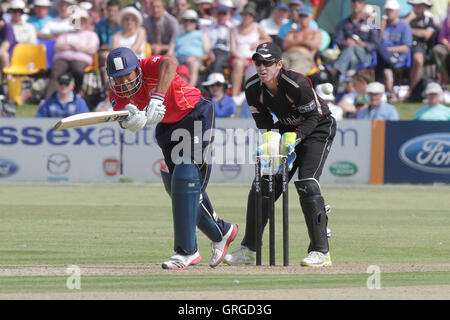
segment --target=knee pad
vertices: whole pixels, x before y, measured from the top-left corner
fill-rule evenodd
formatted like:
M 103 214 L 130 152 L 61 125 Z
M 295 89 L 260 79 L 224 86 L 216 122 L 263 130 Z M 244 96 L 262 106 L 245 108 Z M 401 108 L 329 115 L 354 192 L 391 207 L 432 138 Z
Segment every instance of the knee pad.
M 192 254 L 197 250 L 196 229 L 199 214 L 199 206 L 201 190 L 200 174 L 198 168 L 194 163 L 188 164 L 180 164 L 175 166 L 172 176 L 171 183 L 172 209 L 173 213 L 174 235 L 174 251 L 183 254 Z
M 307 198 L 313 196 L 320 196 L 321 194 L 320 184 L 319 183 L 316 179 L 312 178 L 309 178 L 300 180 L 294 182 L 294 184 L 301 199 Z

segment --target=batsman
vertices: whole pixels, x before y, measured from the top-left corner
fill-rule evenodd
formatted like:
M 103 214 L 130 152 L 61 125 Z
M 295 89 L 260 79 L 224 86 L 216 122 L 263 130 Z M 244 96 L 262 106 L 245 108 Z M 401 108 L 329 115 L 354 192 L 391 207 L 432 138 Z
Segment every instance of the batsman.
M 281 155 L 288 155 L 289 175 L 289 181 L 294 175 L 297 170 L 298 179 L 294 182 L 308 231 L 310 241 L 307 257 L 301 260 L 301 266 L 331 266 L 331 260 L 327 232 L 327 223 L 328 219 L 319 181 L 323 167 L 330 150 L 336 131 L 336 123 L 327 105 L 315 92 L 309 78 L 299 73 L 283 68 L 282 51 L 275 43 L 267 42 L 259 45 L 252 57 L 256 67 L 257 73 L 246 81 L 245 90 L 247 101 L 258 129 L 268 132 L 263 134 L 263 141 L 256 151 L 258 155 L 273 154 L 278 151 Z M 256 228 L 255 183 L 253 183 L 248 197 L 245 234 L 240 247 L 225 256 L 224 261 L 229 265 L 256 264 Z M 268 178 L 263 175 L 261 183 L 263 197 L 262 224 L 264 229 L 268 220 Z M 275 175 L 275 199 L 279 198 L 282 192 L 282 181 L 280 175 Z M 262 173 L 267 172 L 266 166 L 262 163 Z M 273 114 L 277 117 L 279 121 L 274 122 Z
M 186 84 L 176 71 L 179 62 L 173 57 L 157 55 L 140 61 L 130 48 L 120 47 L 111 51 L 107 58 L 107 72 L 110 84 L 110 100 L 114 110 L 127 109 L 131 115 L 120 123 L 121 127 L 135 132 L 146 126 L 155 125 L 155 136 L 158 144 L 161 148 L 169 172 L 161 171 L 164 186 L 172 200 L 174 235 L 174 251 L 171 257 L 162 263 L 162 269 L 185 269 L 200 262 L 201 258 L 197 245 L 196 227 L 198 227 L 211 241 L 212 256 L 209 263 L 211 267 L 217 266 L 223 259 L 229 244 L 236 236 L 238 229 L 237 225 L 224 221 L 217 216 L 206 191 L 211 171 L 208 159 L 214 125 L 214 105 L 202 97 L 199 90 Z M 177 149 L 181 142 L 186 147 Z

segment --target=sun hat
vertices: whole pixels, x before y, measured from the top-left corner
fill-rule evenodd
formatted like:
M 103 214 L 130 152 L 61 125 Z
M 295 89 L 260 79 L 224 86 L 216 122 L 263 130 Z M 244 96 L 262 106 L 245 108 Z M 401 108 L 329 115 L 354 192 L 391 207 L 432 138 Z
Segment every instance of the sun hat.
M 143 18 L 141 13 L 135 7 L 131 6 L 128 6 L 120 10 L 119 16 L 119 20 L 121 23 L 122 25 L 122 19 L 127 15 L 134 15 L 137 20 L 138 27 L 139 26 L 141 26 L 143 22 Z
M 219 83 L 227 87 L 229 87 L 229 84 L 222 73 L 212 73 L 208 76 L 207 81 L 200 83 L 203 85 L 201 86 L 207 87 L 217 83 Z
M 425 94 L 442 94 L 443 92 L 442 88 L 439 84 L 435 82 L 432 82 L 427 85 L 425 90 Z
M 382 84 L 378 82 L 373 82 L 368 84 L 366 91 L 368 93 L 380 94 L 385 92 L 385 86 Z

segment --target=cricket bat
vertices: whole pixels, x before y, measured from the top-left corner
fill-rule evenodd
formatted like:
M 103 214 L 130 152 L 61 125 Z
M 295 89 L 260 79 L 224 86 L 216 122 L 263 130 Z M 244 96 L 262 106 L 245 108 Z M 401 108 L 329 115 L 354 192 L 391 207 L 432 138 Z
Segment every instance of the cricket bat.
M 61 130 L 81 126 L 97 124 L 101 123 L 110 122 L 120 121 L 126 119 L 129 115 L 129 111 L 125 110 L 119 111 L 92 112 L 81 113 L 73 115 L 62 119 L 55 124 L 54 130 Z

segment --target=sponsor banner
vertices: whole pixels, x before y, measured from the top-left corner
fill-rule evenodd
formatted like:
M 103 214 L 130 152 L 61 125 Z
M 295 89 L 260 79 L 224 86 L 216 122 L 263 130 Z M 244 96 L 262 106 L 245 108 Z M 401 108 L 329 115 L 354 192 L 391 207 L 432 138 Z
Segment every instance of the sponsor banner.
M 71 181 L 75 182 L 92 181 L 118 181 L 120 177 L 140 182 L 161 181 L 160 170 L 167 170 L 162 153 L 156 141 L 154 127 L 147 127 L 135 133 L 121 129 L 115 122 L 56 131 L 52 129 L 58 119 L 11 118 L 5 119 L 0 118 L 0 182 L 5 181 Z M 240 182 L 251 183 L 254 177 L 254 152 L 258 144 L 259 133 L 252 119 L 216 119 L 215 137 L 212 146 L 212 167 L 210 182 Z M 339 122 L 336 137 L 322 173 L 321 182 L 334 182 L 367 183 L 369 179 L 370 149 L 370 121 L 345 120 Z
M 328 157 L 325 163 L 320 181 L 327 183 L 369 183 L 370 175 L 371 128 L 371 120 L 344 120 L 342 121 L 337 121 L 337 129 L 335 138 Z
M 401 122 L 386 122 L 386 142 L 384 180 L 387 183 L 433 183 L 437 182 L 450 183 L 450 127 L 448 122 L 422 121 L 403 121 Z
M 0 118 L 0 182 L 5 181 L 72 181 L 77 182 L 88 181 L 111 181 L 118 180 L 119 176 L 117 165 L 119 158 L 119 128 L 117 124 L 106 124 L 76 128 L 59 131 L 54 131 L 53 127 L 58 119 L 36 119 L 32 118 L 12 119 Z

